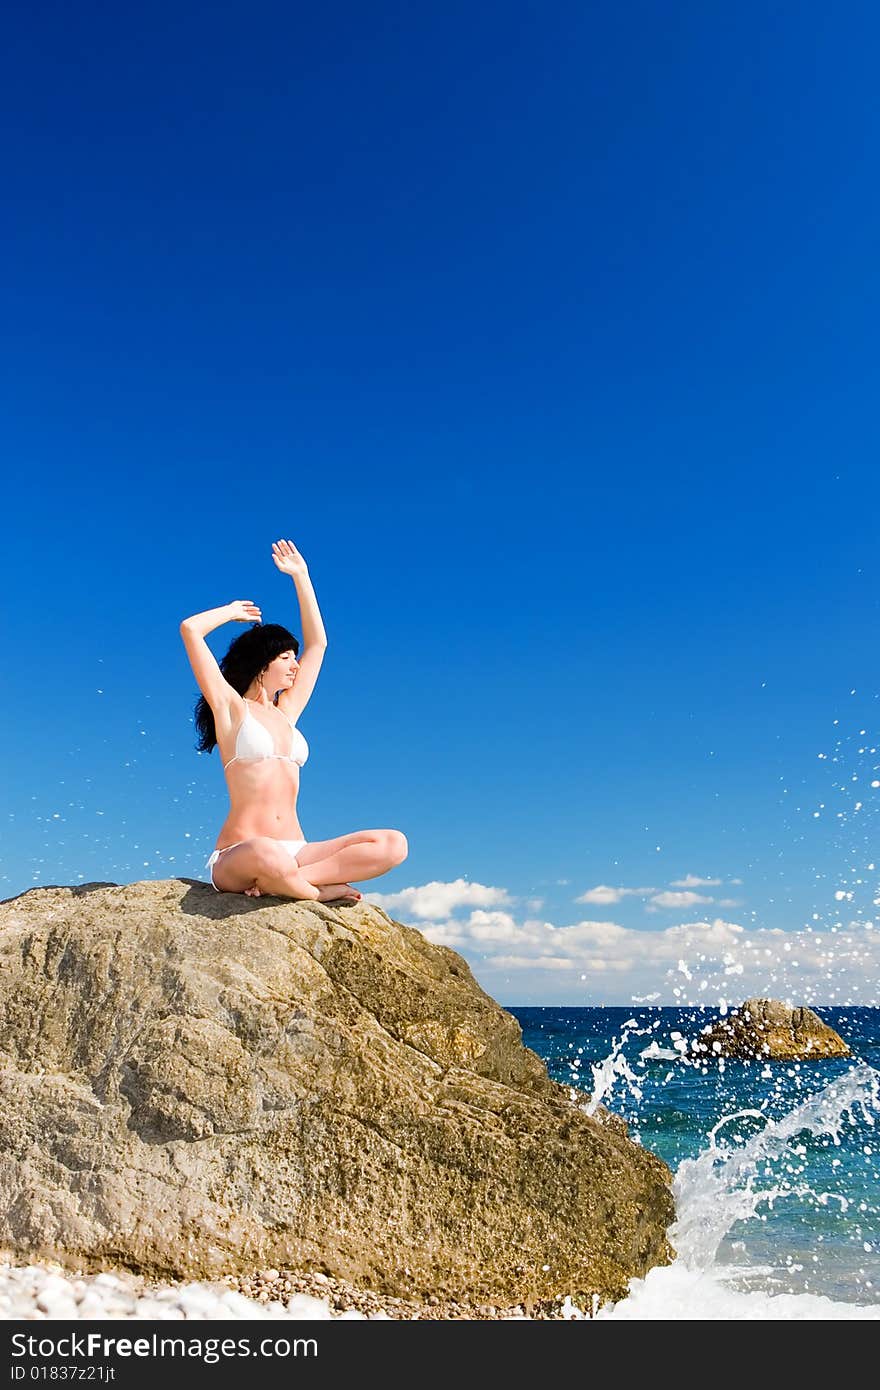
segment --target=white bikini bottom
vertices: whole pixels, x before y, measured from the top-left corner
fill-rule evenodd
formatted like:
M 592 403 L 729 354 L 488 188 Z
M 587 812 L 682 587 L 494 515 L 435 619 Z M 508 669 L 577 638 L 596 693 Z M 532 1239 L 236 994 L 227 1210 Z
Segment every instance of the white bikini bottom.
M 213 866 L 223 853 L 239 844 L 247 842 L 235 842 L 235 844 L 226 846 L 221 849 L 213 851 L 206 862 L 205 867 L 210 873 L 211 884 L 217 892 L 226 890 L 218 889 L 213 877 Z M 276 842 L 286 848 L 296 863 L 296 856 L 307 843 L 307 840 L 280 840 Z

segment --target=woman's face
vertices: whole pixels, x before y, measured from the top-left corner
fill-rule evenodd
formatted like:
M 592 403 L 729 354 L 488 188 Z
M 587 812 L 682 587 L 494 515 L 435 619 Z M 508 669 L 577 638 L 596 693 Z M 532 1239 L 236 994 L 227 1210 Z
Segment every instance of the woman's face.
M 274 692 L 292 688 L 298 669 L 297 658 L 292 649 L 283 652 L 270 663 L 267 672 L 266 685 L 268 689 Z

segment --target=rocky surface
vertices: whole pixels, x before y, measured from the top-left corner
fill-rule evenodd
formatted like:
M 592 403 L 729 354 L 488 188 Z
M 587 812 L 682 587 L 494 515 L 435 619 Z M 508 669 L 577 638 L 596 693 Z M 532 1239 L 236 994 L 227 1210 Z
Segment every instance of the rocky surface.
M 700 1041 L 717 1055 L 743 1059 L 818 1060 L 827 1058 L 852 1056 L 851 1050 L 840 1036 L 807 1007 L 790 1007 L 776 1000 L 753 998 L 744 1002 L 736 1011 L 712 1024 L 701 1033 Z
M 346 1282 L 368 1294 L 451 1304 L 536 1307 L 572 1292 L 583 1302 L 623 1297 L 629 1279 L 672 1257 L 665 1233 L 674 1215 L 667 1166 L 629 1139 L 623 1122 L 605 1112 L 583 1113 L 584 1096 L 550 1080 L 541 1059 L 523 1046 L 518 1022 L 479 989 L 464 959 L 363 902 L 347 907 L 215 893 L 201 882 L 175 880 L 34 889 L 0 905 L 0 1243 L 24 1256 L 91 1271 L 126 1269 L 153 1280 L 243 1279 L 262 1269 L 294 1269 Z

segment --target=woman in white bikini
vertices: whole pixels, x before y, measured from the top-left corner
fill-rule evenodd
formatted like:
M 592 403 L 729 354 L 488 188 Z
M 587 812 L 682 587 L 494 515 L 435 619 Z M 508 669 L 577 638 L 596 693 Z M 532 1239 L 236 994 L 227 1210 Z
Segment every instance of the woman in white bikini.
M 313 692 L 328 643 L 305 560 L 289 540 L 279 540 L 271 547 L 275 566 L 293 579 L 298 597 L 304 649 L 299 660 L 299 642 L 284 626 L 263 623 L 259 607 L 251 601 L 238 601 L 185 618 L 179 628 L 201 695 L 194 708 L 200 750 L 210 752 L 216 744 L 223 760 L 231 806 L 207 865 L 216 891 L 354 903 L 363 896 L 347 882 L 378 877 L 403 861 L 409 852 L 405 835 L 394 829 L 366 830 L 310 843 L 303 837 L 296 810 L 301 767 L 308 757 L 308 745 L 295 724 Z M 229 620 L 254 624 L 232 642 L 219 666 L 205 640 L 205 635 Z

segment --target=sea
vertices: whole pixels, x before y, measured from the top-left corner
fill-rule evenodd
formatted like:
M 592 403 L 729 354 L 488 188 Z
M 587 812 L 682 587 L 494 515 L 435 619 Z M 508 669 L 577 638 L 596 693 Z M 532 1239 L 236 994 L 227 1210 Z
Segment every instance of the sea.
M 721 1015 L 717 1008 L 665 1008 L 507 1007 L 521 1025 L 524 1043 L 544 1060 L 552 1078 L 591 1098 L 582 1104 L 588 1114 L 599 1104 L 625 1118 L 632 1138 L 661 1157 L 672 1171 L 677 1218 L 668 1234 L 677 1259 L 631 1282 L 627 1299 L 594 1311 L 597 1317 L 621 1319 L 880 1319 L 880 1008 L 818 1008 L 814 1010 L 850 1045 L 852 1058 L 805 1062 L 712 1060 L 692 1048 L 703 1028 Z

